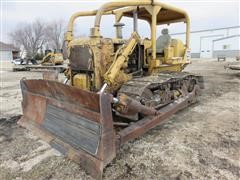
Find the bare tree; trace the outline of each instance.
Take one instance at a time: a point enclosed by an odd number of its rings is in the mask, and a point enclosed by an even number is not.
[[[61,49],[63,45],[64,35],[64,30],[65,30],[64,26],[64,22],[61,20],[56,20],[58,21],[54,21],[48,24],[46,28],[46,34],[45,32],[47,42],[49,47],[52,49],[56,49],[57,50]]]
[[[33,58],[42,47],[44,43],[45,39],[44,38],[45,26],[43,22],[39,20],[37,20],[30,24],[23,24],[18,27],[14,32],[10,33],[10,36],[15,44],[19,46],[23,45],[23,46],[27,53],[27,57],[29,58]]]

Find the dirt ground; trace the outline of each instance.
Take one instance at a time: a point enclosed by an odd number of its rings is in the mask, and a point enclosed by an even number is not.
[[[114,161],[104,169],[104,179],[215,179],[240,179],[240,119],[239,115],[240,105],[239,93],[240,89],[240,73],[235,71],[225,70],[224,67],[230,60],[226,62],[218,62],[214,59],[209,60],[203,59],[198,60],[193,60],[192,64],[187,67],[186,71],[198,73],[205,77],[205,90],[197,103],[179,112],[173,116],[165,123],[156,127],[141,137],[124,145]],[[11,72],[7,66],[3,65],[0,72],[1,78],[1,93],[0,146],[0,179],[84,179],[91,179],[78,165],[70,161],[65,158],[27,130],[19,127],[16,123],[21,113],[21,94],[19,85],[19,81],[22,77],[33,78],[37,78],[42,75],[38,72]]]

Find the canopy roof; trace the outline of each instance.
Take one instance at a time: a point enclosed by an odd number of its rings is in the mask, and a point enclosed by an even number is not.
[[[185,20],[185,16],[184,14],[173,10],[162,8],[161,9],[157,16],[157,24],[164,24],[170,22],[176,22],[183,21]],[[150,22],[151,22],[151,15],[144,7],[140,7],[139,9],[138,7],[138,18],[141,19],[146,20]],[[133,12],[135,11],[131,8],[128,9],[130,10],[123,12],[123,16],[129,17],[133,17]]]

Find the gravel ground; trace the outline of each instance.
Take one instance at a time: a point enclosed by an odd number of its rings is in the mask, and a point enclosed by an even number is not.
[[[121,149],[115,160],[104,169],[104,179],[195,179],[240,179],[240,126],[239,109],[240,104],[239,97],[240,73],[236,71],[226,70],[223,68],[229,62],[218,62],[213,59],[210,60],[202,59],[200,60],[194,60],[192,64],[187,67],[186,71],[198,73],[205,77],[205,89],[197,103],[179,112],[173,116],[166,122],[156,127],[137,139],[124,145]],[[21,94],[19,85],[19,81],[22,77],[33,78],[37,78],[41,76],[39,72],[12,72],[4,64],[1,69],[1,90],[0,94],[1,100],[0,139],[0,179],[91,179],[78,165],[68,160],[41,140],[30,133],[29,131],[18,126],[15,122],[19,119],[21,112]]]

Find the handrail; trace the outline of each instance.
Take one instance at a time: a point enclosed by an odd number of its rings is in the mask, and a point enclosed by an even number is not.
[[[114,10],[120,8],[118,7],[135,6],[144,6],[148,5],[159,6],[162,8],[171,10],[179,13],[184,15],[186,24],[186,47],[189,48],[190,34],[190,19],[186,11],[183,10],[170,5],[165,4],[160,2],[156,2],[153,0],[131,0],[133,1],[125,0],[121,0],[123,1],[111,2],[107,3],[103,5],[97,10],[90,11],[78,12],[72,15],[69,21],[68,26],[67,32],[65,36],[65,40],[70,41],[72,40],[73,34],[73,26],[74,22],[78,17],[87,16],[92,16],[96,15],[93,30],[94,28],[97,33],[99,31],[102,15],[112,14],[116,14]]]
[[[69,22],[68,23],[67,31],[65,35],[65,40],[70,41],[72,40],[73,34],[73,28],[74,22],[77,18],[87,16],[93,16],[97,14],[98,10],[94,10],[92,11],[83,11],[74,13],[70,18]],[[109,12],[105,12],[104,14],[113,14],[113,11],[107,11]]]
[[[120,7],[132,6],[136,6],[151,5],[151,1],[149,0],[144,0],[138,1],[140,0],[136,0],[128,1],[124,0],[122,1],[114,2],[110,2],[105,4],[100,7],[96,15],[94,26],[95,27],[99,27],[100,25],[101,18],[104,13],[106,10],[107,9],[111,8],[116,9]]]
[[[124,1],[114,2],[110,2],[105,4],[100,7],[96,15],[94,26],[94,29],[96,29],[96,31],[99,31],[101,19],[102,16],[107,9],[112,8],[112,10],[116,9],[120,7],[129,6],[137,6],[152,5],[159,6],[162,8],[171,10],[179,13],[184,15],[186,23],[186,47],[189,48],[190,34],[190,20],[189,16],[186,11],[183,10],[170,5],[165,4],[160,2],[156,2],[153,0],[140,0],[142,1],[136,0],[128,1],[126,0],[122,0]]]

